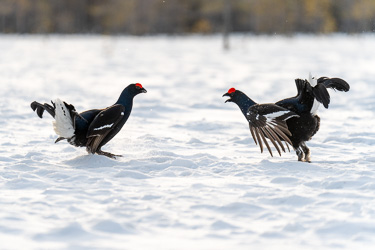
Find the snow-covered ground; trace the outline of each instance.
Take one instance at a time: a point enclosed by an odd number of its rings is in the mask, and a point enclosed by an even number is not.
[[[0,249],[359,249],[373,249],[375,236],[375,35],[350,36],[346,35],[279,37],[237,35],[231,38],[231,51],[222,51],[221,36],[154,37],[55,36],[0,36]],[[296,94],[294,78],[308,78],[309,71],[315,76],[341,77],[350,83],[352,89],[346,93],[331,91],[331,104],[329,109],[320,108],[321,129],[309,144],[312,152],[312,163],[299,163],[294,152],[272,158],[266,153],[262,154],[252,140],[245,119],[236,105],[224,102],[223,94],[231,87],[236,87],[260,103],[274,102]],[[109,106],[115,102],[123,88],[133,82],[140,82],[149,92],[135,97],[133,113],[121,132],[102,149],[117,154],[123,154],[123,158],[114,160],[101,156],[87,154],[84,148],[75,148],[64,142],[55,143],[51,116],[40,120],[29,106],[32,101],[48,102],[58,97],[74,105],[78,111]]]

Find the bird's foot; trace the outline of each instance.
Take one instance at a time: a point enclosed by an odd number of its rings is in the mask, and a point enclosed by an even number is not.
[[[298,157],[298,161],[305,162],[305,154],[299,147],[296,151],[296,153]]]
[[[298,161],[304,162],[311,163],[311,161],[310,157],[302,157],[298,156]]]
[[[311,163],[311,156],[310,158],[311,153],[310,150],[304,142],[303,142],[301,146],[301,148],[304,154],[304,161],[310,163]]]
[[[103,152],[105,151],[98,150],[96,153],[99,155],[103,155],[113,159],[115,159],[119,157],[122,157],[122,155],[117,155],[107,152]]]
[[[296,153],[298,157],[298,161],[311,163],[310,151],[308,147],[304,144],[302,146],[297,148],[296,150],[295,148],[296,152]]]
[[[304,159],[305,161],[306,162],[311,163],[311,159],[310,154],[306,154]]]

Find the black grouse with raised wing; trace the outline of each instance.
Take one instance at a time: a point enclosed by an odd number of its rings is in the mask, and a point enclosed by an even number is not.
[[[257,104],[242,92],[233,88],[223,95],[231,98],[225,102],[231,101],[237,104],[245,116],[249,123],[251,133],[255,143],[259,145],[262,152],[262,140],[267,147],[272,157],[272,152],[267,142],[266,137],[270,140],[281,156],[279,145],[282,145],[280,141],[284,141],[292,145],[300,161],[310,162],[310,149],[306,146],[305,142],[311,139],[319,129],[320,125],[320,118],[316,113],[320,102],[327,108],[330,102],[330,96],[326,88],[331,88],[340,91],[348,92],[350,88],[349,84],[345,81],[339,78],[335,78],[321,77],[317,80],[311,77],[309,81],[298,79],[295,80],[298,92],[296,96],[279,101],[274,104],[267,104],[266,108],[261,105]],[[258,129],[264,126],[265,121],[270,121],[270,117],[277,121],[269,124],[267,129]],[[270,133],[270,128],[280,130],[284,133]],[[292,113],[282,113],[286,110]]]
[[[231,87],[223,96],[228,96],[229,98],[224,102],[233,102],[237,104],[247,120],[248,121],[251,134],[256,144],[259,144],[262,153],[263,151],[263,143],[267,148],[272,157],[273,156],[272,151],[266,139],[267,138],[270,140],[281,156],[281,150],[285,153],[285,148],[281,141],[284,140],[289,151],[289,147],[287,143],[292,144],[289,138],[291,134],[288,129],[287,124],[287,120],[298,116],[296,113],[274,104],[257,104],[244,93]]]

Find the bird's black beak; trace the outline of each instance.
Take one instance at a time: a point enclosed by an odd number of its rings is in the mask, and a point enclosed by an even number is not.
[[[225,93],[222,97],[229,96],[227,97],[231,97],[229,93]],[[230,98],[226,100],[225,103],[230,102],[232,102],[231,98]]]
[[[143,88],[140,89],[141,93],[147,93],[147,90]]]

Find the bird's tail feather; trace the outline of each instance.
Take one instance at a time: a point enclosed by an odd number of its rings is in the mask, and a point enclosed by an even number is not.
[[[350,85],[345,81],[343,79],[337,78],[320,77],[317,81],[317,85],[312,88],[312,91],[314,96],[317,101],[323,104],[325,108],[328,108],[330,101],[330,96],[327,90],[327,88],[331,88],[335,90],[346,92],[350,90]]]
[[[53,126],[56,133],[58,135],[63,138],[67,138],[68,139],[73,137],[74,135],[75,130],[74,125],[74,115],[72,118],[72,111],[75,111],[73,106],[72,105],[68,105],[64,102],[59,99],[56,99],[54,103],[55,109],[55,121],[53,121]]]
[[[296,86],[297,88],[297,93],[298,91],[297,95],[299,95],[304,92],[304,91],[306,87],[306,81],[305,81],[301,79],[295,79]]]
[[[327,88],[331,88],[335,90],[346,92],[349,91],[350,87],[350,85],[344,80],[340,78],[336,78],[320,77],[318,80],[318,84],[320,83],[324,85]]]
[[[325,108],[328,108],[328,106],[330,102],[330,96],[327,90],[325,85],[319,83],[314,87],[313,86],[312,91],[315,98],[319,103],[322,103]]]
[[[51,106],[51,105],[46,103],[42,104],[35,101],[30,104],[30,105],[34,112],[35,110],[37,114],[41,119],[43,116],[43,114],[45,110],[54,118],[55,116],[55,106]]]

